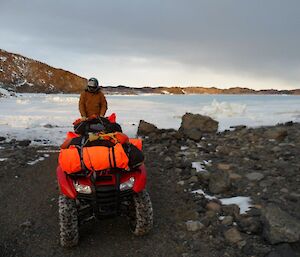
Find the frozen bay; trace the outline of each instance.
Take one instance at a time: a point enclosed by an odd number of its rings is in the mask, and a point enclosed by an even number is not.
[[[223,130],[235,125],[259,126],[272,125],[283,122],[289,121],[300,122],[300,96],[276,95],[141,95],[131,96],[107,95],[108,107],[107,115],[115,112],[117,115],[117,120],[121,125],[125,133],[130,136],[134,136],[140,119],[143,119],[156,125],[160,128],[179,128],[182,115],[187,112],[198,113],[210,116],[219,121],[219,129]],[[48,143],[58,145],[63,141],[65,133],[72,129],[72,122],[80,116],[78,109],[78,103],[79,95],[73,94],[18,94],[17,97],[0,98],[0,135],[8,138],[27,139],[35,140],[46,139]]]

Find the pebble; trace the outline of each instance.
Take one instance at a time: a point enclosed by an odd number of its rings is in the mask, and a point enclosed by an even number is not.
[[[185,183],[186,182],[182,180],[176,183],[179,184],[177,185],[183,186]]]
[[[225,232],[224,235],[225,239],[230,243],[235,244],[243,240],[243,239],[239,231],[235,228],[231,228]]]
[[[225,216],[221,223],[224,225],[229,226],[231,226],[233,222],[233,217],[231,216]]]
[[[230,164],[223,163],[219,163],[217,166],[218,169],[225,170],[225,171],[230,170],[231,166]]]
[[[198,182],[198,177],[196,176],[192,176],[188,181],[189,183],[193,183]]]
[[[26,220],[26,221],[20,224],[19,226],[22,228],[28,228],[32,227],[33,224],[32,223],[30,220]]]
[[[167,156],[164,160],[166,162],[172,162],[173,161],[171,157]]]
[[[188,231],[195,232],[203,228],[204,226],[200,221],[196,221],[190,220],[186,222],[186,227]]]
[[[264,177],[265,176],[261,173],[257,172],[253,172],[248,174],[247,173],[246,178],[249,179],[251,181],[259,181],[263,179]]]
[[[279,191],[283,193],[288,193],[290,191],[286,188],[283,188]]]
[[[206,205],[206,209],[212,211],[217,212],[217,213],[221,211],[221,205],[215,202],[212,201],[210,202]]]

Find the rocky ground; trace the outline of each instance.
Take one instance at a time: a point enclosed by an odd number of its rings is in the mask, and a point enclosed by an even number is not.
[[[191,257],[196,256],[219,257],[242,257],[246,256],[267,257],[300,257],[300,186],[300,124],[290,122],[272,127],[248,128],[241,126],[216,134],[218,124],[211,119],[198,115],[185,114],[180,131],[170,130],[159,130],[154,126],[145,122],[140,122],[139,133],[144,136],[144,150],[148,175],[148,190],[152,199],[154,210],[154,229],[149,235],[139,238],[130,234],[125,218],[111,219],[99,222],[92,221],[80,229],[81,240],[79,246],[68,251],[59,247],[57,202],[58,190],[55,177],[57,155],[51,147],[33,146],[31,141],[11,141],[0,137],[0,196],[1,200],[0,217],[0,256],[154,256],[174,256]],[[236,204],[225,205],[221,199],[238,196],[250,197],[252,207],[244,214]]]
[[[145,141],[149,151],[157,154],[157,162],[163,164],[164,170],[171,170],[181,179],[176,183],[195,201],[197,213],[196,218],[181,224],[182,228],[186,227],[185,238],[189,256],[201,256],[201,250],[204,245],[210,249],[210,256],[228,256],[232,257],[255,256],[277,257],[282,256],[300,256],[300,158],[300,124],[290,122],[272,127],[250,128],[239,126],[221,133],[215,133],[218,123],[209,118],[199,115],[185,114],[180,130],[159,130],[151,124],[141,122],[139,133],[148,135]],[[218,199],[230,198],[239,196],[250,197],[252,208],[242,215],[237,204],[225,205]]]

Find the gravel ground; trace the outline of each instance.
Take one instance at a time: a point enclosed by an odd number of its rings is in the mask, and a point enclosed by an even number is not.
[[[0,174],[0,196],[1,200],[0,217],[0,256],[38,257],[43,256],[115,256],[182,256],[186,250],[185,230],[178,224],[182,224],[187,220],[194,218],[195,214],[193,201],[189,200],[186,194],[176,186],[178,178],[170,174],[171,170],[163,170],[155,160],[156,156],[152,154],[146,154],[147,159],[146,164],[148,168],[148,190],[152,199],[154,214],[154,227],[150,234],[143,237],[137,237],[131,234],[126,219],[121,217],[102,221],[92,221],[80,228],[80,242],[79,246],[69,250],[62,249],[59,244],[58,210],[57,201],[59,194],[56,179],[55,171],[57,163],[57,154],[50,152],[49,157],[32,165],[26,163],[44,155],[37,153],[37,150],[46,149],[27,146],[19,146],[19,142],[1,143],[0,156],[8,159],[1,162],[2,166]],[[203,248],[203,253],[207,250]]]

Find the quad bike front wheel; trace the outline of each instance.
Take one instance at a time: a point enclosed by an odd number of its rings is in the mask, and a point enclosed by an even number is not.
[[[60,237],[60,242],[61,246],[66,247],[72,247],[77,245],[78,243],[79,238],[78,219],[77,209],[76,207],[75,200],[69,198],[63,195],[59,195],[59,215]]]
[[[140,236],[146,234],[152,229],[153,225],[153,212],[151,200],[149,195],[147,191],[145,190],[144,190],[139,193],[134,194],[132,203],[130,207],[130,211],[129,218],[130,228],[133,234]]]

